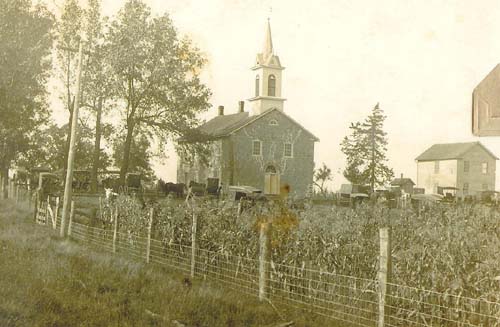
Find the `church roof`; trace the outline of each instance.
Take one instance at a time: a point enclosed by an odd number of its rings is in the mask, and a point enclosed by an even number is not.
[[[228,136],[233,133],[263,117],[274,111],[278,112],[298,126],[312,137],[316,141],[320,140],[292,118],[276,108],[267,110],[263,113],[258,115],[250,116],[248,112],[219,116],[215,117],[199,127],[200,131],[212,137],[217,138]]]
[[[226,135],[235,129],[243,125],[250,120],[249,113],[247,112],[243,112],[239,113],[219,116],[213,118],[202,125],[199,129],[200,131],[213,137],[218,137]]]
[[[450,160],[453,159],[461,159],[465,153],[475,146],[478,145],[482,147],[483,149],[495,159],[498,160],[496,156],[483,145],[479,142],[468,142],[464,143],[457,143],[435,144],[425,151],[419,156],[415,159],[418,161]]]

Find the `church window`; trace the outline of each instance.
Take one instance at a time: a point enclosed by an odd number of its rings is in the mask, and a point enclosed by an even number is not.
[[[268,79],[268,96],[275,96],[276,86],[276,80],[274,75],[270,75]]]
[[[278,124],[277,120],[273,119],[271,121],[270,119],[269,125],[273,126],[277,126]]]
[[[259,74],[258,76],[257,74],[255,81],[255,96],[259,96],[260,80]]]
[[[252,155],[257,156],[263,155],[262,154],[262,142],[259,140],[254,140],[253,142],[252,151]]]
[[[291,143],[285,143],[284,146],[284,157],[288,157],[289,158],[293,157],[293,144]]]
[[[487,162],[483,162],[482,165],[482,174],[488,174],[488,164]]]

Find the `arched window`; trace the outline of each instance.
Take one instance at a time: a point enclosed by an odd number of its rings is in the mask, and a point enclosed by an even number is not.
[[[276,80],[274,75],[270,75],[268,79],[268,96],[275,96],[276,84]]]
[[[258,76],[257,74],[255,81],[255,96],[259,96],[260,80],[259,74]]]

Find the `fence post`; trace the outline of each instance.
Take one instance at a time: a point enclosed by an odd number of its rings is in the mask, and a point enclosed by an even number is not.
[[[18,205],[19,201],[19,185],[17,184],[15,184],[15,202],[16,206]]]
[[[55,223],[56,221],[54,229],[57,229],[57,221],[58,217],[59,209],[60,198],[58,197],[56,197],[56,204],[54,213],[55,219]]]
[[[388,285],[389,281],[390,283],[392,266],[391,261],[391,230],[388,228],[382,228],[379,230],[380,244],[379,271],[378,275],[379,283],[379,314],[378,327],[385,327],[385,320],[386,316],[389,316],[389,309],[387,306],[387,301]]]
[[[260,226],[259,245],[259,300],[262,301],[268,297],[266,295],[268,283],[269,268],[268,270],[269,258],[269,241],[270,223],[266,222],[262,222]]]
[[[115,202],[114,222],[113,240],[113,253],[116,253],[116,242],[117,238],[118,220],[118,206]]]
[[[241,197],[238,203],[237,212],[237,218],[239,219],[241,215],[242,209],[242,199]]]
[[[192,250],[191,257],[191,278],[195,278],[196,255],[196,246],[197,226],[197,216],[193,207],[192,220],[192,242],[191,246]]]
[[[34,211],[33,215],[35,223],[37,223],[38,207],[39,203],[38,205],[39,199],[39,194],[37,190],[35,193],[35,196]]]
[[[150,254],[151,236],[152,225],[154,210],[154,208],[151,208],[150,211],[149,218],[149,222],[147,232],[148,232],[146,250],[146,262],[149,263],[150,261]]]
[[[70,210],[70,214],[68,228],[68,232],[67,234],[69,238],[71,235],[72,227],[72,223],[74,216],[74,200],[72,200],[71,203]],[[58,197],[57,200],[56,212],[58,211],[59,199]],[[56,217],[57,219],[57,214]]]
[[[28,205],[28,209],[31,210],[32,197],[31,186],[31,179],[28,178],[27,183],[27,189]]]
[[[47,203],[45,207],[45,224],[46,226],[49,222],[48,223],[49,217],[49,212],[50,212],[51,212],[50,202],[50,195],[48,195],[47,198]],[[50,211],[49,211],[49,208],[50,210]]]

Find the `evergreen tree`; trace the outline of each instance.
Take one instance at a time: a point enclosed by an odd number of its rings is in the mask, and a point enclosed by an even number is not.
[[[325,186],[325,182],[333,180],[331,168],[327,167],[325,163],[323,163],[321,167],[319,169],[315,169],[314,172],[314,179],[313,183],[318,187],[321,194],[326,194],[327,189]]]
[[[347,166],[343,173],[345,178],[354,184],[369,184],[373,192],[375,186],[382,185],[389,181],[394,175],[393,170],[387,166],[387,161],[386,154],[388,141],[387,140],[387,134],[383,128],[383,124],[386,117],[383,112],[378,103],[363,123],[357,122],[351,124],[350,128],[352,132],[350,136],[346,136],[341,143],[341,149],[347,158]]]

